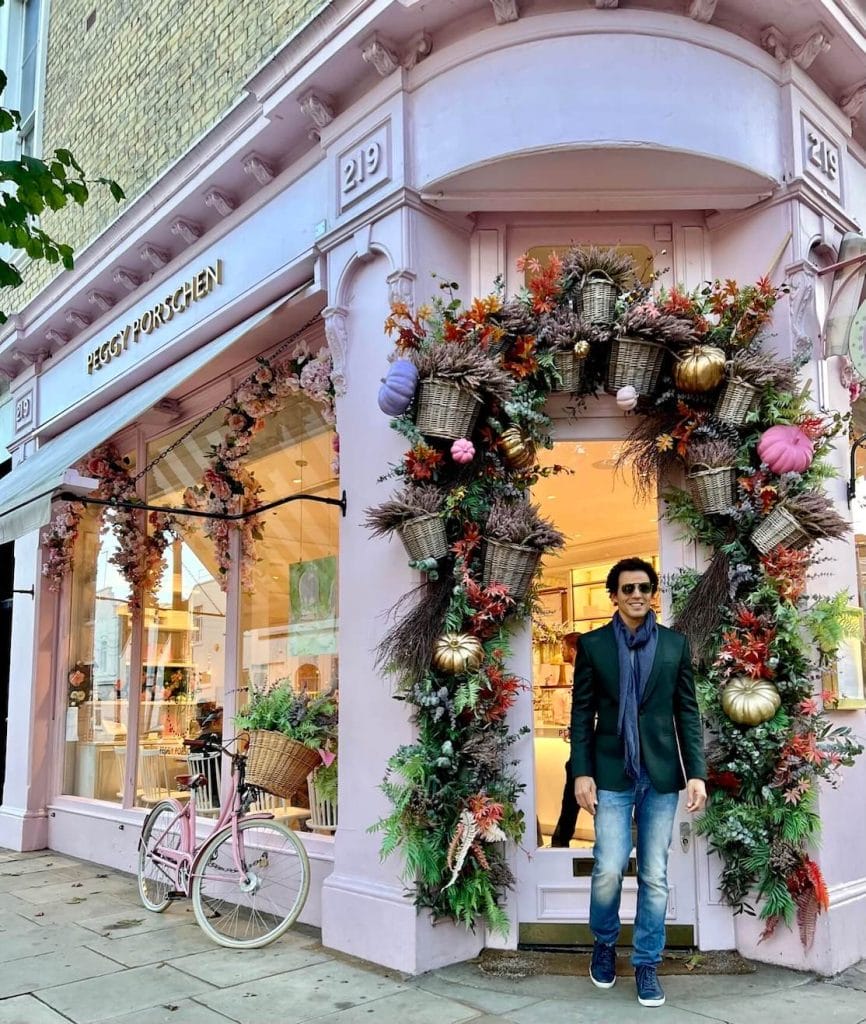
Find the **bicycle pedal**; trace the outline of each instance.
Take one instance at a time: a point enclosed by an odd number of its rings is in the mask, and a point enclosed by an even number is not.
[[[184,899],[187,898],[187,894],[182,891],[171,891],[166,894],[166,898],[170,900]]]

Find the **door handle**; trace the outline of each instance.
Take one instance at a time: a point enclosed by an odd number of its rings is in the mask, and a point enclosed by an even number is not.
[[[679,826],[679,837],[681,849],[684,853],[689,851],[691,840],[691,824],[688,822],[681,822]]]

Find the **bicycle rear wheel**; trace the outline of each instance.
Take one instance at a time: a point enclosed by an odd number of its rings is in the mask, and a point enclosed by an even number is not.
[[[310,870],[306,851],[294,832],[277,821],[252,819],[239,821],[237,859],[231,827],[220,830],[204,847],[193,878],[192,893],[193,908],[199,925],[217,943],[232,948],[258,948],[273,941],[285,932],[298,917],[308,895]],[[238,871],[235,860],[243,866],[243,872]]]
[[[141,901],[148,910],[157,913],[163,912],[171,901],[169,894],[178,886],[170,869],[154,862],[152,856],[157,846],[173,850],[180,849],[182,841],[182,826],[176,805],[170,801],[163,801],[155,805],[145,820],[139,842],[138,859],[138,885]]]

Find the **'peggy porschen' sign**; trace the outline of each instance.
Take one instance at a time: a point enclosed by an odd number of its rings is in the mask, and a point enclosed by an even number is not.
[[[91,374],[108,365],[112,359],[119,357],[127,350],[131,342],[138,343],[143,335],[149,335],[172,320],[175,316],[183,313],[193,304],[214,291],[222,282],[223,261],[218,259],[214,265],[204,268],[151,308],[146,310],[110,338],[91,350],[86,357],[87,372]]]

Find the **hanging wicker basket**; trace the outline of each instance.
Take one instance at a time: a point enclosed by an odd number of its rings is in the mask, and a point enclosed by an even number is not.
[[[398,531],[411,561],[420,561],[444,558],[448,553],[448,544],[444,519],[439,514],[431,514],[418,517],[407,522]]]
[[[689,489],[696,508],[702,514],[721,514],[727,512],[734,505],[736,492],[736,472],[734,467],[724,467],[712,469],[704,467],[693,470],[686,478]]]
[[[316,770],[307,775],[307,782],[310,811],[311,816],[307,821],[308,828],[314,831],[331,832],[336,831],[338,823],[337,814],[337,805],[335,801],[320,799],[315,784]]]
[[[577,294],[577,311],[583,321],[590,324],[600,326],[607,326],[613,323],[615,316],[615,307],[618,294],[618,289],[610,277],[602,271],[590,271]]]
[[[250,730],[245,773],[246,782],[278,797],[288,798],[302,787],[307,776],[321,761],[318,752],[309,748],[279,732],[268,730]]]
[[[421,382],[418,392],[417,404],[416,425],[421,433],[428,436],[452,440],[470,436],[483,403],[470,392],[448,381],[433,379],[429,379]]]
[[[720,394],[715,410],[715,416],[719,419],[736,426],[743,425],[748,414],[754,407],[758,398],[759,392],[758,388],[742,381],[728,379]]]
[[[556,351],[553,356],[554,364],[562,382],[555,385],[551,390],[555,392],[575,392],[579,389],[582,377],[584,360],[579,358],[573,351],[567,350],[563,351]]]
[[[535,548],[487,539],[485,543],[482,576],[482,582],[484,586],[497,583],[507,586],[514,601],[521,601],[528,591],[536,572],[542,553]]]
[[[624,336],[612,340],[608,364],[607,389],[614,392],[629,385],[633,386],[638,395],[651,396],[656,390],[667,351],[664,347],[654,342],[634,337]]]
[[[789,548],[800,548],[809,543],[811,538],[803,531],[795,518],[783,506],[777,506],[751,534],[750,539],[756,548],[763,554],[767,554],[779,544]]]

